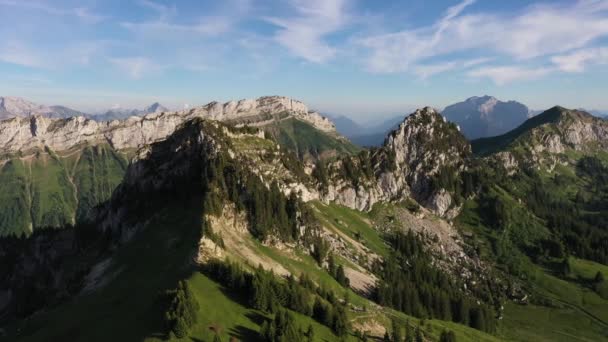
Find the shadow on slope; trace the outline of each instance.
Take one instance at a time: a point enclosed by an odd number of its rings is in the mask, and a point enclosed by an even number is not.
[[[166,141],[152,145],[149,157],[133,163],[119,188],[114,193],[112,199],[98,209],[96,220],[89,227],[82,226],[69,230],[46,231],[46,239],[20,240],[27,253],[15,259],[14,267],[3,274],[1,288],[18,294],[16,306],[30,302],[32,297],[54,297],[54,301],[40,301],[38,310],[49,304],[66,303],[53,309],[48,308],[20,321],[13,315],[8,331],[11,340],[37,341],[64,340],[100,341],[115,340],[132,341],[164,337],[162,294],[167,290],[175,288],[178,281],[190,277],[196,270],[194,261],[200,240],[204,193],[201,174],[201,154],[209,151],[199,140],[200,126],[196,122],[187,124]],[[40,282],[39,274],[56,279],[55,288],[32,287],[31,291],[19,293],[17,285]],[[10,250],[10,242],[7,238],[0,243],[2,256]],[[29,267],[34,267],[34,272],[22,275]],[[43,262],[50,257],[53,263]]]

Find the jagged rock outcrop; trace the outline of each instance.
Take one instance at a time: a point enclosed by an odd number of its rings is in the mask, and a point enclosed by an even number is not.
[[[133,117],[123,120],[116,120],[105,122],[99,122],[82,117],[75,117],[64,119],[50,119],[40,115],[36,115],[29,117],[16,117],[0,122],[0,150],[8,152],[15,152],[47,146],[54,150],[65,150],[77,145],[84,143],[108,142],[117,149],[139,148],[157,141],[162,140],[175,131],[176,127],[187,120],[199,117],[222,121],[233,121],[248,118],[247,125],[263,124],[269,120],[281,120],[276,118],[264,117],[264,114],[284,113],[309,123],[316,128],[326,132],[334,132],[335,128],[331,122],[317,113],[309,110],[302,102],[283,97],[273,96],[249,100],[233,101],[222,104],[213,102],[204,106],[186,111],[170,112],[158,112],[139,117]]]
[[[383,147],[370,157],[374,168],[374,176],[370,179],[363,178],[356,186],[336,175],[324,195],[325,201],[335,201],[346,206],[360,210],[369,210],[378,201],[399,200],[411,197],[440,216],[454,217],[458,211],[451,211],[455,205],[451,194],[439,180],[439,175],[443,172],[452,176],[461,172],[465,167],[465,160],[471,153],[471,147],[454,124],[450,123],[434,109],[425,107],[408,116],[387,138]],[[335,175],[344,167],[339,163],[333,166]],[[354,160],[355,167],[360,167],[361,160]]]

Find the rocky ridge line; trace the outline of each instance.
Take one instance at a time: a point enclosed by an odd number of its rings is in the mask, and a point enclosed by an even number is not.
[[[335,132],[335,128],[332,122],[318,113],[310,110],[302,102],[284,97],[271,96],[262,98],[227,102],[223,104],[213,102],[201,107],[183,111],[154,113],[139,117],[131,117],[127,119],[98,122],[81,116],[64,119],[51,119],[38,115],[27,117],[16,117],[0,121],[0,150],[7,152],[14,152],[30,150],[47,146],[56,151],[66,150],[83,143],[94,143],[107,142],[117,149],[139,148],[164,139],[174,131],[178,125],[190,119],[198,117],[224,121],[247,118],[251,118],[251,125],[255,125],[256,120],[261,122],[263,114],[287,113],[296,118],[307,122],[323,132]]]

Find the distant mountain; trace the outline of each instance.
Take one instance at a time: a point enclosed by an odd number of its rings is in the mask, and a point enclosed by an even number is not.
[[[380,146],[384,141],[388,133],[396,129],[406,116],[402,115],[393,116],[379,123],[380,124],[370,125],[360,124],[345,116],[334,116],[328,115],[334,123],[338,132],[349,139],[355,144],[362,147],[371,146]]]
[[[332,120],[335,126],[337,131],[341,134],[347,137],[355,136],[366,130],[363,126],[349,118],[343,115],[339,115],[337,116],[328,114],[327,116]]]
[[[75,116],[83,116],[86,114],[63,106],[49,106],[39,105],[19,97],[0,97],[0,119],[5,119],[15,117],[27,117],[35,115],[39,115],[51,118],[65,118]]]
[[[583,108],[579,108],[578,110],[587,112],[588,113],[592,115],[597,117],[604,118],[608,117],[608,111],[594,110],[587,110]]]
[[[118,119],[125,119],[132,116],[141,116],[152,113],[157,113],[169,111],[169,109],[156,102],[142,109],[120,108],[113,109],[97,114],[90,114],[81,112],[64,106],[58,105],[49,106],[37,104],[19,97],[0,97],[0,120],[15,117],[26,117],[38,115],[50,118],[65,118],[81,116],[98,121],[108,121]]]
[[[364,132],[364,134],[360,134],[350,137],[351,141],[356,144],[360,146],[381,146],[387,136],[391,131],[395,130],[407,115],[397,115],[384,120],[379,124],[370,128],[364,129],[360,132]]]
[[[156,102],[151,105],[147,107],[142,109],[120,108],[114,108],[102,113],[90,115],[88,117],[97,121],[103,121],[120,120],[125,119],[132,116],[141,116],[152,113],[157,113],[166,112],[170,110],[157,102]]]
[[[63,106],[57,105],[48,107],[52,110],[52,111],[46,114],[45,116],[52,118],[64,118],[82,116],[88,116],[88,114]]]
[[[473,139],[498,135],[503,134],[515,128],[528,119],[530,112],[527,106],[515,101],[502,102],[494,97],[488,95],[480,97],[474,96],[462,102],[450,105],[444,109],[443,114],[448,120],[453,122],[460,126],[462,133],[469,139]]]

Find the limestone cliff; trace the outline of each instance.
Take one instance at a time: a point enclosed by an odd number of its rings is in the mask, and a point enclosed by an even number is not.
[[[302,102],[284,97],[272,96],[248,100],[233,101],[222,104],[213,102],[204,106],[185,111],[152,113],[141,117],[131,117],[127,119],[99,122],[82,117],[73,117],[65,119],[50,119],[40,115],[35,115],[28,117],[16,117],[0,121],[0,151],[15,152],[47,147],[57,151],[64,150],[83,143],[91,143],[108,142],[116,149],[138,148],[162,140],[175,131],[176,127],[187,120],[199,117],[222,121],[244,121],[249,125],[262,125],[270,120],[281,120],[271,115],[282,113],[306,122],[324,132],[336,132],[332,122],[318,113],[310,110]]]

